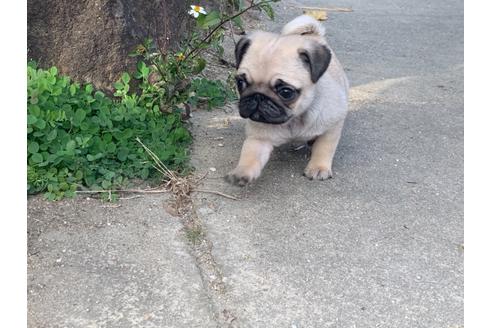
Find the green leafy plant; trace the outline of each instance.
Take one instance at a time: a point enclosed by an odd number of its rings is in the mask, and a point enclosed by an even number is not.
[[[163,115],[157,105],[150,106],[146,95],[129,94],[131,77],[125,72],[119,81],[115,83],[115,99],[111,99],[99,91],[94,91],[92,85],[88,84],[84,86],[71,82],[68,77],[60,76],[54,67],[48,70],[38,69],[35,63],[29,63],[27,70],[28,80],[27,127],[28,193],[35,193],[44,191],[48,199],[59,199],[65,196],[73,196],[77,189],[84,186],[93,190],[117,189],[126,185],[131,178],[151,178],[155,173],[152,163],[136,140],[137,137],[150,147],[170,169],[184,170],[187,160],[186,148],[191,141],[191,136],[182,123],[178,113],[170,113]]]
[[[199,78],[192,80],[190,88],[192,92],[188,99],[188,103],[194,106],[197,106],[197,104],[202,103],[206,104],[207,109],[224,106],[226,102],[235,99],[235,93],[233,89],[224,86],[223,82],[216,80],[210,80],[203,78]]]

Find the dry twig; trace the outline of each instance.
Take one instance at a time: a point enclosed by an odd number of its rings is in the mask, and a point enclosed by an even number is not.
[[[210,193],[219,195],[226,198],[234,200],[239,200],[239,199],[233,196],[217,191],[211,190],[199,189],[195,189],[192,191],[197,192]]]

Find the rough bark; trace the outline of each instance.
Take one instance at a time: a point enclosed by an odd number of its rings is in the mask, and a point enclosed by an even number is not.
[[[112,90],[112,84],[120,77],[122,72],[134,69],[135,59],[127,56],[145,37],[152,37],[165,52],[181,38],[190,19],[187,13],[189,1],[183,0],[28,0],[28,58],[36,60],[41,67],[57,66],[60,72],[68,75],[78,82],[91,82],[98,88],[105,90]]]

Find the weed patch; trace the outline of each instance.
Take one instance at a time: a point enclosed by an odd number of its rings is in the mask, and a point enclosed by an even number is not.
[[[185,170],[188,157],[186,150],[191,141],[191,137],[181,121],[179,113],[167,113],[163,115],[158,106],[150,106],[143,95],[129,94],[130,76],[125,73],[117,84],[116,99],[109,98],[99,91],[94,91],[90,84],[82,86],[77,83],[72,83],[68,77],[60,76],[54,67],[48,70],[37,68],[35,63],[30,63],[27,68],[28,82],[27,125],[28,193],[45,192],[46,197],[52,200],[73,195],[78,188],[84,187],[96,190],[120,188],[128,184],[128,179],[136,178],[147,179],[155,175],[155,170],[145,151],[135,139],[138,138],[148,145],[167,166],[174,170]]]

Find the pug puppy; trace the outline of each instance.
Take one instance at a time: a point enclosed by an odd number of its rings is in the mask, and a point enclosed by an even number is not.
[[[239,109],[240,116],[246,119],[246,139],[243,145],[238,165],[224,178],[229,182],[236,185],[243,186],[257,179],[268,160],[273,148],[292,141],[312,142],[311,157],[304,171],[304,175],[309,179],[324,180],[332,177],[332,160],[337,147],[348,108],[348,95],[349,83],[341,65],[328,45],[324,37],[324,28],[318,21],[309,16],[304,15],[296,18],[284,26],[280,34],[258,31],[244,37],[236,45],[235,52],[237,71],[236,79],[238,90],[240,94]]]

